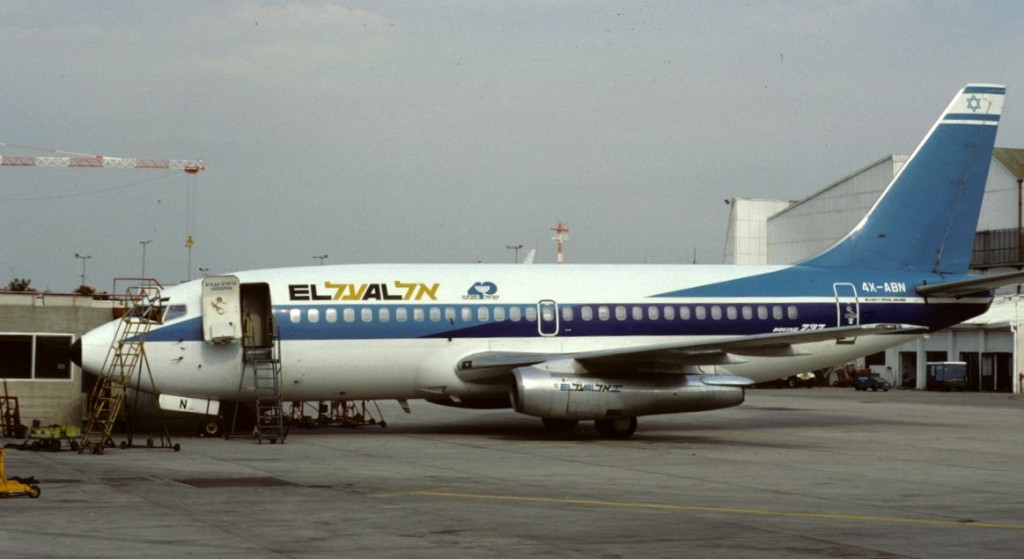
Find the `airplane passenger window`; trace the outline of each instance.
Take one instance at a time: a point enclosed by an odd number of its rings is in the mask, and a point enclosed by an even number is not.
[[[679,316],[681,320],[690,320],[691,316],[690,308],[687,306],[679,306]]]
[[[319,309],[307,309],[307,320],[311,323],[315,323],[319,322]]]
[[[795,305],[791,305],[787,307],[787,315],[789,319],[794,320],[798,319],[798,309]]]
[[[526,308],[525,313],[526,320],[530,322],[535,322],[537,319],[537,311],[536,307],[531,306]]]
[[[352,308],[344,308],[342,312],[343,320],[347,323],[351,323],[355,321],[355,310]]]
[[[695,315],[697,320],[705,320],[707,317],[706,307],[702,306],[697,306],[695,310]]]
[[[722,316],[722,311],[721,307],[717,305],[713,305],[711,308],[711,316],[713,320],[721,320]]]
[[[590,322],[593,318],[593,309],[589,306],[583,306],[581,310],[581,316],[582,320]]]
[[[447,307],[444,312],[445,320],[450,323],[454,324],[456,316],[455,308]]]
[[[383,323],[385,322],[389,322],[390,318],[390,310],[386,308],[380,308],[378,315],[379,321]]]
[[[655,306],[648,306],[648,320],[659,320],[659,308]]]
[[[441,313],[440,309],[436,307],[432,307],[429,311],[430,321],[433,322],[439,322],[441,319]]]
[[[477,317],[480,322],[485,322],[489,321],[489,309],[486,307],[479,307],[477,311]]]
[[[289,318],[292,323],[299,323],[301,320],[301,309],[291,309],[289,313]]]
[[[775,320],[781,320],[783,317],[783,310],[781,306],[775,305],[772,308],[772,315]]]
[[[726,315],[729,320],[736,320],[738,316],[737,307],[730,305],[726,307]]]
[[[571,322],[574,318],[574,312],[572,307],[562,307],[562,320],[566,322]]]
[[[472,322],[472,309],[469,307],[462,307],[460,312],[461,316],[461,321],[466,322]]]
[[[522,318],[521,311],[520,307],[514,306],[509,308],[509,318],[514,322],[518,322]]]
[[[759,305],[757,308],[757,313],[758,319],[763,320],[767,320],[768,316],[768,308],[764,305]]]
[[[603,305],[598,307],[598,316],[599,320],[604,321],[609,321],[610,315],[608,307]]]
[[[664,314],[664,318],[667,320],[675,320],[675,308],[671,306],[665,306],[663,310]]]
[[[326,309],[325,314],[325,318],[328,323],[333,323],[337,322],[338,317],[336,308],[329,308],[331,309]]]
[[[395,315],[396,321],[401,322],[406,322],[408,319],[408,311],[405,307],[400,307],[395,309]]]
[[[424,312],[422,308],[413,308],[413,320],[416,322],[424,322]]]
[[[634,321],[641,321],[643,318],[643,308],[639,306],[633,306],[631,314]]]
[[[361,311],[361,322],[368,323],[372,321],[372,309],[368,308],[362,308]]]
[[[542,316],[544,321],[549,323],[555,320],[554,311],[553,307],[545,306],[541,310]]]
[[[751,320],[753,317],[753,310],[751,306],[746,305],[742,307],[742,315],[745,320]]]
[[[627,316],[625,307],[621,306],[615,306],[615,316],[616,320],[621,321],[626,320]]]
[[[505,311],[505,307],[498,306],[493,309],[493,313],[495,321],[504,321],[506,317]]]

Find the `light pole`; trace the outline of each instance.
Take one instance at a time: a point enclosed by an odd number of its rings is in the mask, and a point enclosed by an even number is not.
[[[514,250],[514,263],[519,263],[518,254],[519,249],[523,248],[523,244],[516,244],[512,245],[506,245],[506,249]]]
[[[153,241],[151,240],[140,240],[139,242],[142,246],[142,257],[141,278],[146,278],[146,253],[147,245]]]
[[[86,286],[86,266],[87,260],[93,256],[89,255],[82,255],[78,253],[75,253],[75,257],[82,260],[82,265],[81,282],[80,286]]]
[[[324,265],[324,260],[328,258],[328,254],[323,254],[325,255],[320,255],[314,256],[311,258],[318,260],[319,260],[319,265],[322,266]]]

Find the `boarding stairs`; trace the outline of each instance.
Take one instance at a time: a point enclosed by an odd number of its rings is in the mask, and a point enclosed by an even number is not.
[[[89,417],[83,429],[78,446],[79,454],[88,450],[96,454],[103,454],[106,448],[115,446],[111,435],[124,407],[127,390],[134,382],[138,383],[146,375],[152,384],[152,378],[145,352],[145,341],[152,326],[161,320],[160,292],[158,287],[147,286],[127,289],[125,300],[131,307],[121,318],[101,371],[89,397]],[[127,443],[122,443],[122,447],[127,447]]]
[[[242,402],[246,376],[251,376],[256,418],[252,436],[261,444],[265,441],[271,444],[283,443],[287,435],[284,419],[281,392],[281,365],[279,357],[279,340],[275,339],[273,347],[245,348],[242,374],[240,379],[238,401]],[[234,436],[237,413],[236,406],[236,417],[232,423],[232,431],[230,436]]]

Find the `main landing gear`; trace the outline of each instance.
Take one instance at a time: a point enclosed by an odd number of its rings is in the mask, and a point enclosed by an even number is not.
[[[614,439],[626,439],[633,435],[637,428],[638,423],[636,417],[619,417],[617,418],[595,420],[594,424],[597,431],[603,438]],[[542,418],[542,422],[546,429],[554,433],[568,433],[573,431],[578,426],[579,420],[546,418]]]

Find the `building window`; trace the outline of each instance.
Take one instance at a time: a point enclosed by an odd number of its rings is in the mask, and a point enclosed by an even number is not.
[[[71,380],[70,351],[73,336],[67,335],[33,334],[0,334],[0,378],[15,379]]]

